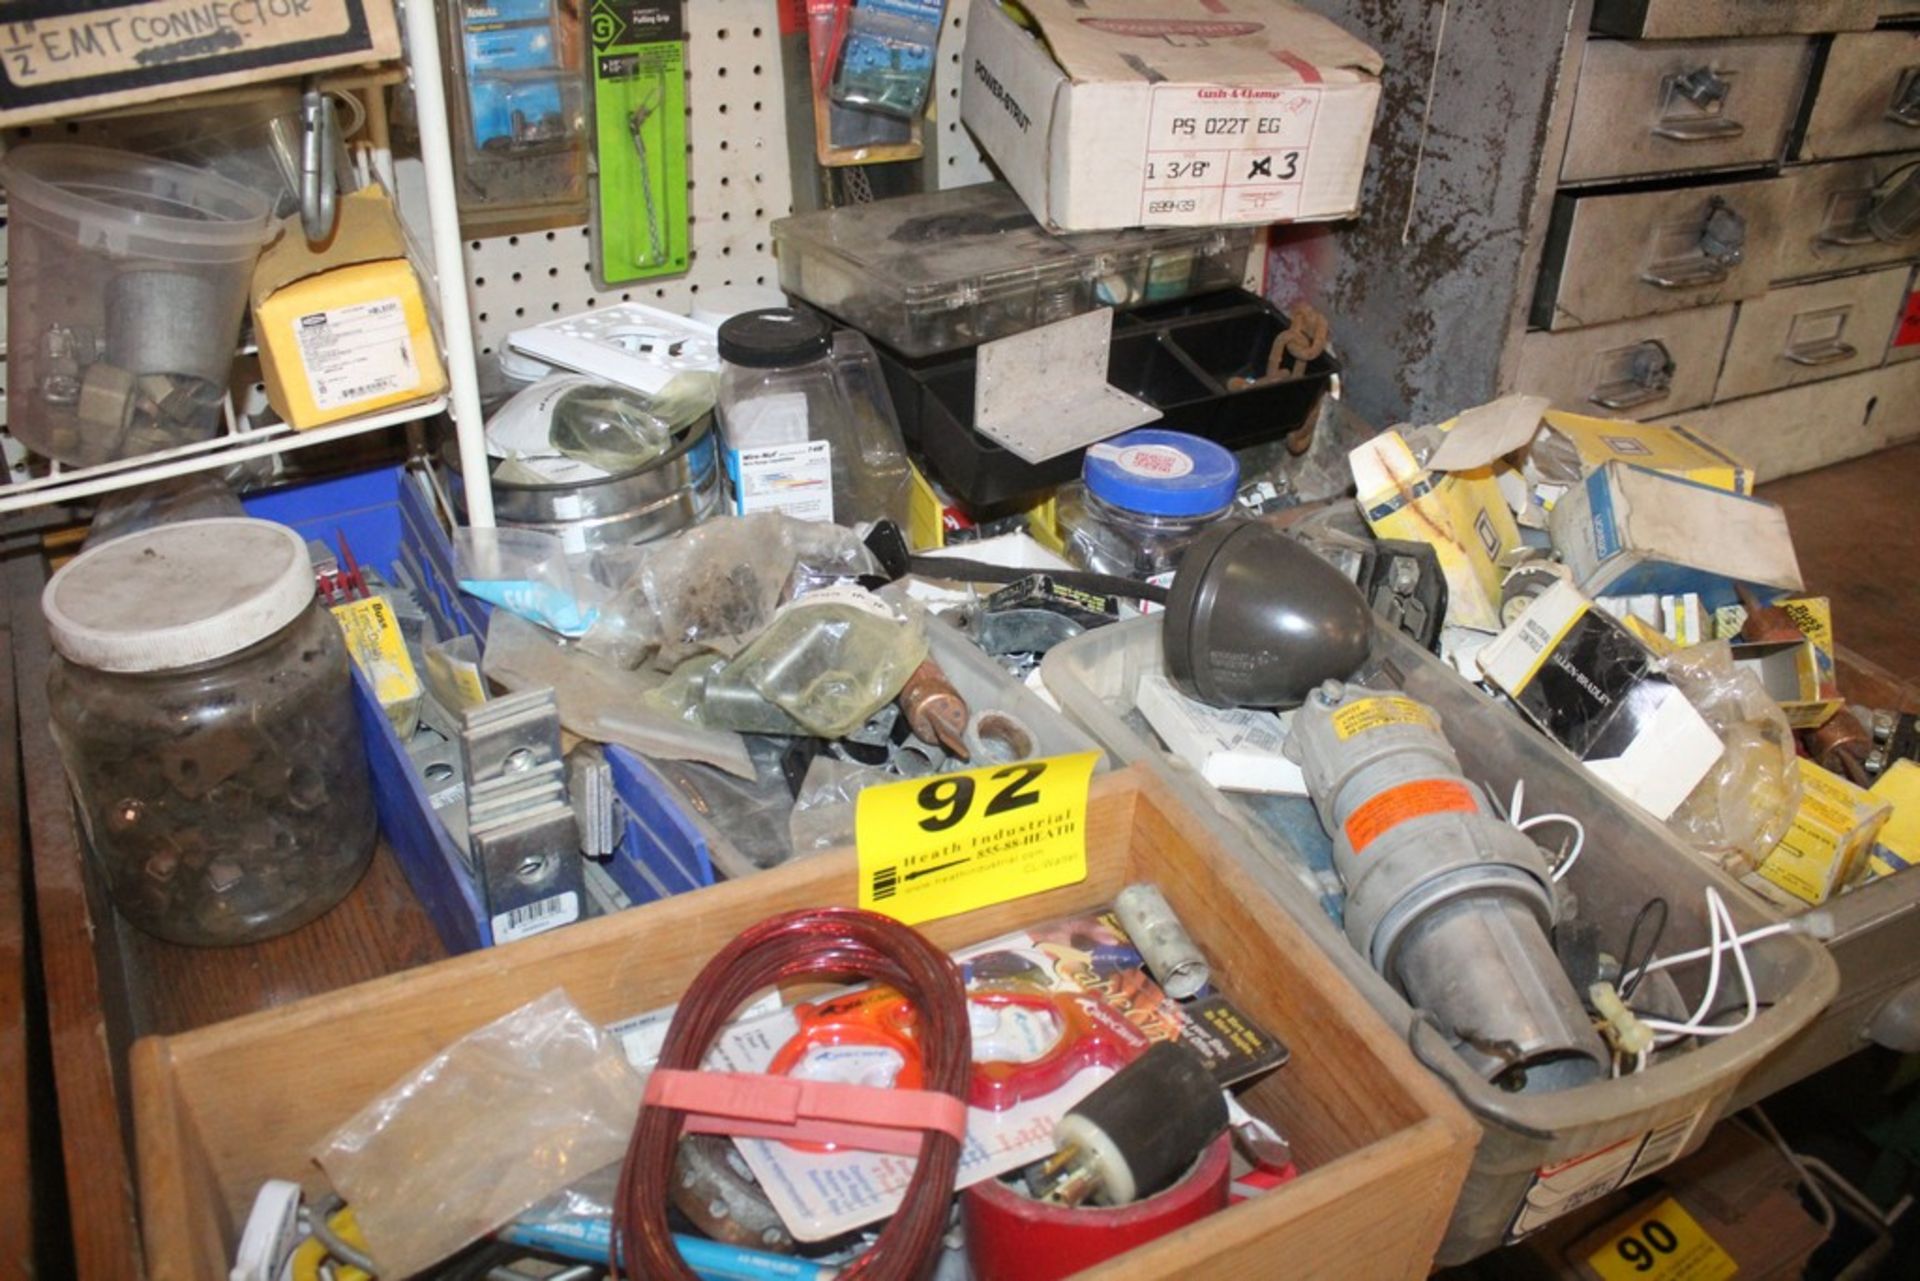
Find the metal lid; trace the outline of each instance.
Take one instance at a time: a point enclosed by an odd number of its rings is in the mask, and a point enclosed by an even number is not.
[[[154,672],[194,665],[236,653],[277,632],[299,616],[316,594],[314,574],[303,538],[287,526],[252,518],[219,518],[159,525],[88,550],[55,574],[43,592],[42,605],[54,647],[69,661],[101,671]]]
[[[722,360],[732,365],[759,368],[784,367],[808,363],[827,356],[831,343],[831,327],[818,314],[786,308],[768,308],[739,313],[722,323],[718,332],[718,350]]]
[[[1148,515],[1172,517],[1202,516],[1230,507],[1239,484],[1239,466],[1233,454],[1217,444],[1186,433],[1157,429],[1142,429],[1129,432],[1088,448],[1083,464],[1083,479],[1090,493],[1108,504]]]

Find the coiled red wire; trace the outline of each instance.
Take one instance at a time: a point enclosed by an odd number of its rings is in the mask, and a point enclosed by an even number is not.
[[[804,909],[769,918],[743,932],[706,965],[687,990],[670,1025],[658,1067],[696,1071],[722,1029],[745,1001],[771,985],[798,978],[872,980],[901,992],[917,1011],[926,1087],[966,1100],[970,1082],[971,1036],[961,975],[948,956],[912,929],[877,914],[850,908]],[[611,1267],[615,1281],[624,1274],[647,1281],[699,1281],[672,1244],[668,1219],[669,1185],[684,1116],[680,1109],[642,1107],[623,1165],[614,1207]],[[937,1259],[955,1186],[961,1144],[952,1135],[928,1130],[901,1205],[872,1247],[840,1274],[875,1281],[918,1281]]]

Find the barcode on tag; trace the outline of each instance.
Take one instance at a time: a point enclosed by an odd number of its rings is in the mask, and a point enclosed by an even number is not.
[[[1701,1115],[1695,1112],[1656,1128],[1649,1132],[1626,1176],[1622,1181],[1623,1185],[1669,1164],[1681,1154]]]
[[[493,938],[496,945],[532,936],[573,922],[579,918],[579,895],[572,890],[495,915],[491,921]]]

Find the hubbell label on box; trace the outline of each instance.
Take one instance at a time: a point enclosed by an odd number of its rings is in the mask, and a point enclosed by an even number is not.
[[[256,81],[266,72],[273,76],[384,61],[401,51],[390,0],[164,0],[114,5],[78,0],[26,0],[5,5],[0,45],[0,126],[42,119],[54,114],[103,109],[149,98],[164,87],[168,93],[219,88]]]
[[[1040,220],[1066,230],[1293,221],[1346,216],[1354,211],[1379,94],[1380,56],[1329,21],[1276,0],[1030,0],[1023,6],[1039,28],[1040,40],[992,3],[976,7],[967,25],[961,117]]]

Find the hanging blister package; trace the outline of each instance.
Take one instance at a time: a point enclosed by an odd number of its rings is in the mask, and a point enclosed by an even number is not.
[[[924,109],[933,75],[944,0],[854,0],[834,70],[832,96],[837,105],[911,120]]]
[[[585,120],[578,8],[555,0],[464,0],[454,8],[458,21],[443,24],[448,46],[449,98],[455,112],[456,189],[463,221],[490,225],[584,205]]]
[[[817,162],[830,167],[917,160],[923,155],[922,116],[932,72],[943,0],[886,0],[878,5],[861,0],[805,0]]]
[[[683,0],[602,0],[590,12],[594,192],[591,200],[595,275],[602,287],[686,271],[689,259],[689,230]]]

